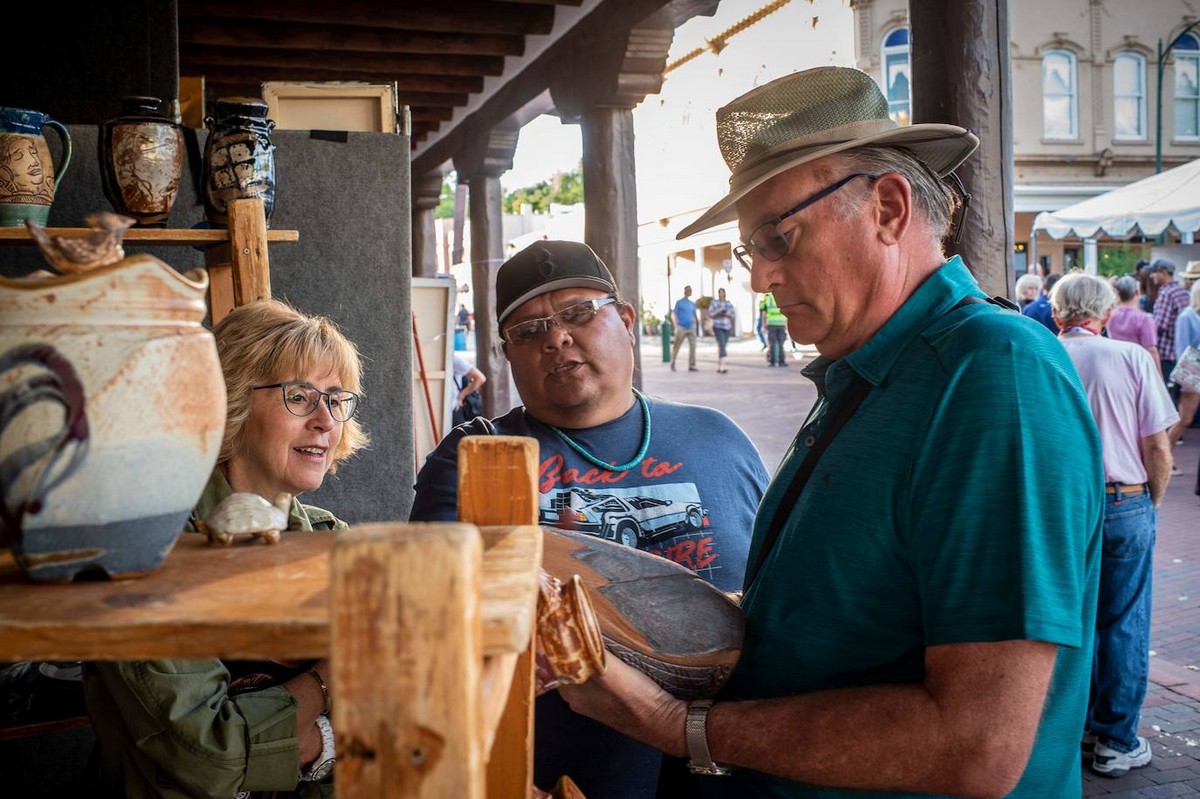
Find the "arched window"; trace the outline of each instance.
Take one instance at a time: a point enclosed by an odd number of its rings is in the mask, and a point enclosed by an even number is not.
[[[1045,139],[1077,139],[1078,133],[1076,62],[1074,54],[1068,51],[1050,50],[1043,55],[1042,66],[1043,112],[1043,134]]]
[[[1138,54],[1126,52],[1117,55],[1114,62],[1113,80],[1114,102],[1114,140],[1144,140],[1146,136],[1146,116],[1145,83],[1146,63],[1145,58]]]
[[[1174,97],[1175,119],[1174,137],[1178,139],[1200,139],[1200,39],[1190,33],[1180,39],[1173,49],[1174,59]]]
[[[889,106],[889,116],[899,125],[909,125],[911,120],[911,82],[909,47],[909,30],[905,26],[893,30],[884,37],[882,55],[884,90]]]

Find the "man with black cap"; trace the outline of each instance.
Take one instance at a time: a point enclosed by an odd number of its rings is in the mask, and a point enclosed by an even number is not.
[[[714,410],[651,398],[633,388],[635,311],[622,297],[608,268],[587,245],[570,241],[539,241],[502,263],[496,278],[497,320],[504,349],[523,405],[492,421],[480,417],[454,429],[428,458],[417,479],[415,503],[409,518],[415,521],[451,521],[457,517],[457,444],[464,435],[494,434],[532,436],[540,446],[540,516],[546,523],[580,530],[658,554],[686,566],[726,592],[741,589],[753,519],[767,481],[764,465],[752,443],[729,418]],[[536,710],[535,784],[551,785],[567,773],[589,799],[654,797],[662,754],[568,709],[556,692],[539,697]]]
[[[715,701],[677,701],[639,673],[615,662],[604,677],[559,690],[573,708],[690,761],[707,797],[1014,796],[1040,799],[1081,795],[1080,748],[1091,667],[1104,489],[1099,439],[1078,377],[1060,343],[998,302],[988,302],[960,257],[947,260],[942,249],[958,200],[944,180],[978,145],[972,133],[950,124],[896,125],[874,80],[856,69],[826,67],[799,72],[756,88],[717,111],[718,142],[732,173],[730,193],[679,234],[683,236],[737,218],[743,243],[735,249],[757,292],[773,292],[795,341],[814,344],[821,356],[803,371],[818,386],[818,399],[770,485],[756,520],[743,599],[747,639],[734,674]],[[1062,468],[1071,471],[1071,490],[1062,491]]]

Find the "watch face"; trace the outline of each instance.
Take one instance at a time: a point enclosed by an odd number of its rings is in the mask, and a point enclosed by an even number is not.
[[[335,762],[333,757],[320,763],[313,768],[309,781],[315,782],[323,779],[331,772]]]

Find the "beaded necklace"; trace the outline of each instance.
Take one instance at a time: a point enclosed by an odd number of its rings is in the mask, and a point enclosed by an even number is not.
[[[641,463],[645,457],[651,440],[651,420],[647,398],[637,390],[633,388],[633,392],[641,407],[644,427],[643,437],[639,448],[633,459],[623,464],[613,465],[602,461],[589,452],[560,429],[554,426],[550,426],[551,430],[574,451],[593,465],[610,472],[622,472],[635,467]]]

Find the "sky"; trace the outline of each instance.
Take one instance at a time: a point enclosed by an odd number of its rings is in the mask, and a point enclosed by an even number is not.
[[[521,128],[513,161],[513,168],[501,176],[500,181],[503,191],[508,192],[530,186],[547,179],[557,172],[567,172],[579,168],[582,155],[581,130],[580,125],[563,125],[557,117],[543,114]]]

